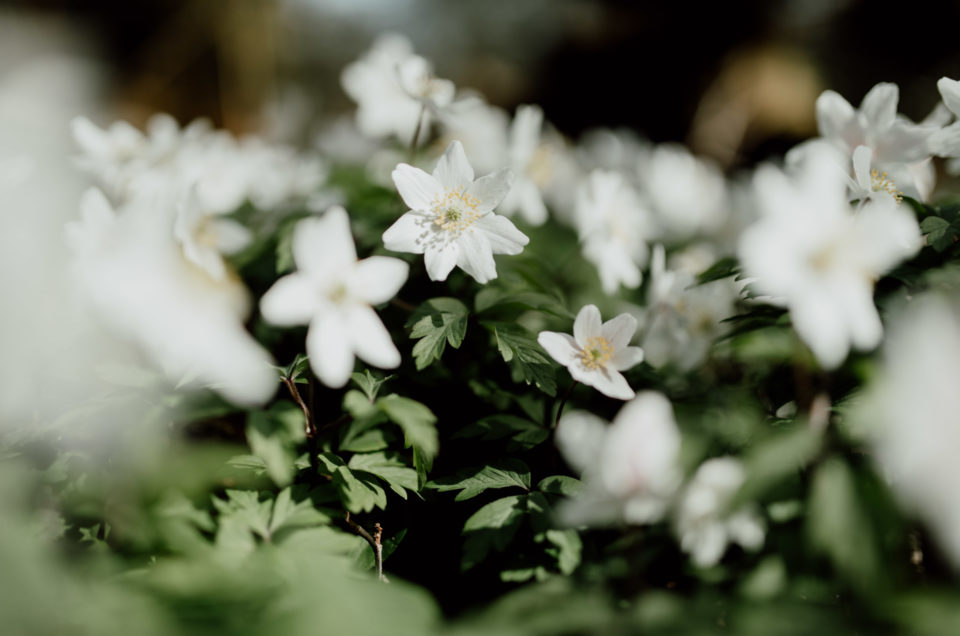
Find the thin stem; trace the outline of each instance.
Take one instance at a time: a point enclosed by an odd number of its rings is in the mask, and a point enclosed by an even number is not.
[[[422,105],[418,115],[417,122],[411,142],[408,154],[408,162],[412,164],[416,153],[417,145],[426,111],[426,105]]]
[[[554,428],[558,427],[561,416],[566,403],[572,393],[573,389],[579,382],[575,379],[569,386],[563,396],[556,414],[554,424]]]
[[[283,376],[282,380],[293,398],[303,412],[305,419],[305,433],[308,439],[312,439],[316,433],[316,427],[314,426],[310,410],[297,389],[295,379]]]
[[[345,518],[346,523],[351,529],[368,542],[374,553],[377,575],[379,580],[385,583],[390,582],[383,573],[382,544],[382,526],[378,523],[374,523],[374,532],[372,535],[360,525],[351,519],[349,510],[347,511]]]

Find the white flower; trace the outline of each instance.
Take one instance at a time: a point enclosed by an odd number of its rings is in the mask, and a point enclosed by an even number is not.
[[[874,449],[877,462],[903,507],[925,520],[939,544],[956,567],[960,568],[960,468],[956,452],[960,444],[960,319],[955,306],[938,296],[916,298],[894,319],[883,350],[883,368],[854,413],[856,429],[866,434]]]
[[[222,256],[237,253],[249,245],[253,241],[252,233],[245,226],[231,219],[219,218],[221,214],[207,214],[202,208],[194,189],[180,200],[173,226],[174,236],[187,259],[205,271],[215,280],[222,280],[227,274],[227,269]]]
[[[887,199],[899,204],[902,199],[902,195],[896,188],[895,184],[888,178],[886,173],[872,167],[873,150],[867,146],[859,146],[854,150],[852,158],[854,177],[849,183],[853,198],[858,199],[863,203],[877,199]]]
[[[266,321],[279,326],[309,325],[306,348],[312,368],[318,378],[329,387],[338,388],[346,383],[354,367],[354,354],[372,365],[392,369],[400,364],[400,356],[388,332],[371,306],[389,301],[408,278],[408,264],[398,259],[376,255],[358,262],[346,210],[334,206],[319,219],[311,218],[300,221],[294,231],[292,249],[298,271],[280,278],[261,299],[261,311]]]
[[[571,467],[582,473],[583,489],[576,497],[563,503],[558,512],[562,520],[569,525],[593,524],[602,525],[624,522],[634,524],[655,523],[663,518],[682,478],[678,462],[681,439],[669,401],[660,392],[642,392],[620,410],[611,425],[590,413],[575,411],[564,415],[558,424],[556,440],[559,448]]]
[[[426,269],[431,280],[444,281],[454,267],[458,266],[480,283],[485,283],[498,276],[493,254],[519,254],[529,240],[510,220],[493,212],[509,190],[512,179],[510,171],[505,169],[474,180],[474,172],[459,142],[453,141],[438,162],[432,176],[420,169],[404,163],[397,166],[392,175],[399,193],[410,209],[383,233],[385,248],[395,251],[424,254]]]
[[[434,77],[432,64],[421,56],[414,55],[398,63],[397,71],[401,87],[410,97],[416,100],[427,109],[437,112],[450,105],[453,101],[455,93],[455,85],[449,80]]]
[[[538,333],[538,342],[555,360],[566,366],[574,379],[595,388],[606,395],[628,401],[636,395],[620,372],[639,364],[643,359],[643,349],[628,345],[637,328],[637,321],[633,316],[624,313],[602,324],[599,309],[593,305],[586,305],[579,312],[574,323],[574,335],[547,331]]]
[[[724,279],[697,286],[694,273],[680,269],[666,270],[664,246],[657,244],[653,250],[642,344],[647,362],[657,368],[672,362],[685,372],[697,367],[707,356],[714,340],[723,333],[722,320],[733,315],[737,291],[732,281]]]
[[[731,500],[745,481],[745,472],[740,462],[733,457],[720,457],[707,460],[699,468],[682,493],[675,515],[675,528],[684,551],[690,553],[695,563],[701,567],[708,567],[716,564],[723,555],[729,543],[734,542],[749,550],[758,550],[764,542],[765,528],[762,519],[752,505],[745,505],[733,511],[729,510]]]
[[[604,291],[608,294],[614,294],[621,285],[631,289],[639,286],[642,278],[640,264],[646,262],[648,251],[647,241],[653,235],[653,220],[651,214],[642,204],[632,186],[618,173],[595,170],[579,188],[576,203],[576,222],[583,248],[584,257],[597,267]]]
[[[878,200],[856,213],[851,210],[846,194],[846,176],[836,168],[835,150],[825,145],[812,146],[794,179],[771,166],[760,167],[754,177],[754,191],[761,218],[743,233],[739,247],[739,255],[745,274],[756,279],[754,283],[759,292],[773,296],[776,303],[788,307],[796,331],[826,368],[835,368],[845,359],[851,345],[859,349],[870,349],[878,344],[882,336],[882,326],[873,301],[873,284],[878,277],[918,251],[921,245],[921,233],[912,212],[890,200]]]
[[[503,209],[506,214],[520,212],[525,221],[533,225],[541,225],[547,220],[547,211],[540,188],[545,186],[550,176],[549,152],[541,143],[541,130],[543,123],[543,111],[537,106],[520,106],[517,110],[509,133],[509,154],[511,168],[517,176],[516,180],[504,202]]]
[[[250,308],[248,292],[234,275],[215,279],[186,258],[170,231],[170,218],[174,205],[169,194],[161,191],[130,201],[117,214],[100,190],[92,189],[81,200],[81,220],[66,227],[73,254],[72,268],[78,290],[112,332],[136,343],[176,383],[188,377],[209,386],[234,403],[253,405],[265,402],[275,392],[276,380],[271,358],[242,327]]]
[[[685,239],[698,233],[710,233],[722,226],[727,218],[727,200],[726,183],[722,173],[715,165],[693,155],[684,147],[677,144],[660,144],[640,162],[640,180],[664,231],[671,236],[680,239]]]
[[[960,157],[960,120],[934,133],[930,139],[930,148],[937,156],[952,157]],[[960,117],[960,82],[943,76],[938,82],[937,86],[945,106],[954,115]]]

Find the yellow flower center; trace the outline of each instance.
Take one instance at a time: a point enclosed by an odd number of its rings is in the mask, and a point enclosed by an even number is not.
[[[891,195],[898,204],[902,201],[902,192],[897,189],[895,184],[892,179],[889,179],[886,172],[879,173],[877,169],[871,170],[871,189],[875,192],[885,192]]]
[[[580,354],[580,361],[583,366],[590,370],[601,368],[605,368],[606,364],[612,356],[614,351],[612,346],[604,337],[596,337],[594,338],[588,338]]]
[[[464,188],[447,191],[443,196],[438,196],[433,203],[433,210],[436,215],[434,221],[440,228],[452,233],[459,234],[468,228],[481,216],[477,210],[479,200],[467,194]]]
[[[329,290],[328,295],[329,300],[334,303],[338,304],[343,302],[347,297],[347,289],[343,284],[339,284]]]

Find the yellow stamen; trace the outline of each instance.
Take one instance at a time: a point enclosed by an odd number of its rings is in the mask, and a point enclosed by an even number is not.
[[[436,215],[434,222],[442,229],[459,235],[482,216],[477,211],[479,200],[465,193],[465,189],[461,188],[445,192],[443,196],[438,196],[434,201],[432,207]]]
[[[892,179],[889,179],[886,172],[881,173],[876,169],[871,170],[871,189],[875,192],[885,192],[891,195],[898,205],[902,200],[902,192],[897,189],[895,184]]]
[[[612,356],[614,351],[612,346],[604,337],[597,337],[593,338],[588,338],[584,346],[580,355],[580,361],[584,367],[591,370],[601,368],[605,368],[606,364]]]

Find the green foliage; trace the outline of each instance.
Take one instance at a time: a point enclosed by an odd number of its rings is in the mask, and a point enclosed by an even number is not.
[[[410,337],[418,340],[412,351],[418,371],[424,369],[435,360],[439,360],[447,344],[456,349],[459,348],[465,337],[467,326],[468,308],[458,300],[453,298],[433,298],[422,304],[413,314],[407,323],[407,327],[412,327]]]
[[[502,459],[485,466],[461,470],[454,476],[436,480],[428,483],[427,487],[442,492],[456,490],[460,491],[456,497],[456,501],[466,500],[474,497],[489,489],[519,487],[525,490],[530,490],[530,470],[522,461],[511,459]]]
[[[550,396],[556,396],[555,364],[542,353],[542,349],[536,341],[523,329],[515,325],[497,322],[483,322],[482,324],[493,334],[497,348],[505,362],[512,363],[511,367],[520,380],[528,384],[532,384]]]

